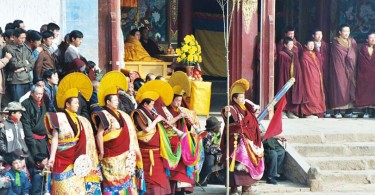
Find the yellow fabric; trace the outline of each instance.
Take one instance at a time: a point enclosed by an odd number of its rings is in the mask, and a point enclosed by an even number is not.
[[[130,35],[129,35],[126,40],[125,42],[124,61],[133,61],[152,62],[161,62],[162,60],[157,59],[150,56],[148,52],[144,49],[140,41],[135,38],[134,36]]]
[[[212,82],[195,81],[193,82],[192,83],[192,91],[191,95],[190,104],[191,109],[196,111],[197,115],[204,115],[208,116],[209,114],[210,108],[211,92],[211,88]]]
[[[184,90],[186,96],[189,97],[191,96],[191,82],[186,73],[185,73],[181,71],[175,71],[171,76],[168,81],[169,84],[173,87],[178,85],[179,86]],[[166,105],[168,105],[167,103]]]
[[[139,94],[141,93],[137,93],[136,100],[139,103],[141,103],[144,99],[149,98],[153,100],[154,101],[158,99],[159,98],[159,94],[157,92],[151,91],[146,91],[146,92]]]
[[[120,134],[121,133],[121,129],[117,129],[119,130],[112,130],[112,131],[108,133],[103,136],[103,141],[106,142],[113,139],[117,138]]]
[[[145,94],[145,95],[142,93],[149,92],[153,92],[158,94],[157,98],[153,93],[151,97],[148,97],[148,98],[155,100],[160,96],[165,105],[169,105],[173,100],[173,89],[171,86],[171,85],[164,81],[158,80],[153,80],[144,84],[138,91],[136,97],[136,99],[138,103],[142,102],[143,99],[147,97],[147,95],[151,95],[151,93]],[[152,98],[154,98],[156,97],[156,99],[154,99]],[[146,97],[142,97],[145,96],[146,95]]]
[[[368,50],[370,57],[372,56],[373,52],[373,46],[370,46],[369,45]]]
[[[349,39],[345,39],[342,37],[340,35],[338,40],[341,45],[346,47],[349,48],[350,47],[350,43],[351,43]]]
[[[83,96],[86,101],[90,99],[92,95],[93,89],[91,81],[86,75],[82,73],[75,72],[69,74],[62,79],[58,86],[57,94],[56,95],[56,99],[58,108],[63,109],[64,109],[65,105],[65,101],[69,98],[74,97],[78,97],[78,92]]]
[[[154,159],[153,150],[150,149],[149,151],[150,161],[151,162],[150,167],[150,176],[152,176],[152,168],[154,165]]]
[[[173,87],[173,91],[175,95],[182,95],[180,96],[184,95],[185,91],[183,90],[181,86],[177,85]]]
[[[120,89],[126,91],[128,88],[128,81],[127,81],[125,76],[119,71],[112,71],[107,73],[106,73],[101,80],[98,89],[98,102],[100,106],[105,106],[105,97],[109,95],[115,95],[118,93],[118,89]]]
[[[77,125],[78,124],[77,115],[76,113],[72,112],[67,109],[64,110],[69,114],[69,115],[72,119],[75,124]]]
[[[250,86],[249,82],[245,79],[241,78],[243,79],[240,79],[236,81],[231,85],[230,92],[230,96],[231,98],[234,93],[238,93],[242,94],[246,92],[250,87]]]
[[[225,57],[226,55],[225,51],[226,51],[224,43],[224,36],[223,32],[218,32],[203,30],[195,30],[195,37],[202,47],[202,62],[200,66],[202,70],[204,75],[216,76],[227,77],[226,61]]]

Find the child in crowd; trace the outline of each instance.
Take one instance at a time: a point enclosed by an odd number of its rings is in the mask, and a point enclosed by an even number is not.
[[[22,160],[20,156],[16,154],[11,154],[9,164],[11,164],[11,169],[4,175],[7,176],[11,181],[12,185],[8,190],[7,195],[20,194],[24,195],[29,194],[29,189],[30,191],[31,185],[29,181],[28,181],[26,173],[22,171]]]
[[[5,176],[5,167],[3,166],[4,160],[4,159],[1,155],[0,158],[0,194],[3,195],[1,194],[6,194],[9,187],[11,187],[11,183],[9,178]]]
[[[41,194],[43,189],[45,188],[45,184],[46,182],[43,177],[44,177],[43,172],[44,168],[45,168],[48,161],[48,155],[43,153],[38,153],[34,158],[35,166],[31,174],[32,176],[32,183],[31,194]]]

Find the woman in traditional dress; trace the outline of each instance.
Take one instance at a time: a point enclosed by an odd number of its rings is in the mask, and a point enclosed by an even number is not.
[[[233,83],[230,89],[231,106],[226,106],[222,111],[222,115],[225,122],[227,122],[227,117],[229,117],[229,129],[229,142],[228,144],[224,138],[221,144],[221,150],[224,154],[222,156],[226,156],[226,146],[229,145],[230,167],[230,178],[229,178],[231,190],[231,194],[240,194],[237,190],[238,186],[242,186],[242,194],[251,194],[251,185],[255,183],[258,180],[262,178],[264,169],[264,151],[261,138],[261,134],[258,122],[254,114],[255,110],[250,101],[246,99],[244,94],[249,88],[249,82],[243,78]],[[226,131],[224,131],[223,137],[226,137]]]
[[[169,181],[165,169],[169,167],[175,167],[180,160],[181,152],[180,146],[177,150],[175,154],[173,153],[164,125],[169,125],[165,118],[157,113],[154,107],[155,100],[159,99],[159,96],[173,98],[173,91],[167,90],[163,90],[168,83],[161,81],[150,81],[140,88],[137,94],[136,99],[139,104],[137,109],[133,111],[132,116],[135,126],[138,131],[137,135],[140,149],[142,154],[142,159],[144,166],[144,171],[147,189],[146,194],[156,194],[160,195],[165,194],[170,194],[171,192]]]
[[[138,194],[138,183],[138,179],[142,179],[143,175],[142,158],[138,144],[136,132],[132,121],[129,115],[117,109],[119,103],[117,94],[119,89],[126,91],[128,86],[126,78],[121,72],[113,71],[105,74],[100,83],[98,90],[98,96],[99,106],[103,106],[104,110],[94,112],[92,116],[93,121],[98,130],[96,136],[99,153],[99,157],[103,178],[103,195],[120,194]],[[141,177],[136,178],[136,173]]]
[[[101,174],[98,168],[99,162],[92,128],[90,123],[87,119],[76,114],[79,106],[79,102],[78,98],[79,92],[88,101],[92,94],[92,87],[90,79],[85,75],[81,73],[70,73],[60,82],[56,96],[58,108],[63,110],[63,112],[52,113],[52,112],[47,113],[44,118],[50,145],[50,158],[47,165],[52,169],[52,194],[94,194],[101,195],[100,180]]]

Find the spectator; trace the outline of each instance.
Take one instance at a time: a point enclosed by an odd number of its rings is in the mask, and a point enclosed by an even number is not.
[[[140,32],[136,29],[132,29],[134,30],[130,31],[125,41],[124,60],[125,61],[134,61],[153,62],[159,62],[163,60],[161,60],[151,57],[149,53],[144,49],[140,41]]]
[[[277,184],[277,180],[281,181],[285,180],[285,176],[281,173],[283,173],[285,150],[278,141],[279,140],[283,142],[286,141],[285,138],[281,137],[273,137],[263,141],[265,159],[266,163],[266,171],[265,175],[267,179],[266,178],[266,182],[269,184]]]
[[[221,122],[215,117],[209,117],[206,121],[206,127],[205,125],[206,130],[208,133],[204,139],[203,142],[204,149],[205,155],[204,163],[202,169],[200,173],[200,181],[201,185],[205,185],[207,184],[208,176],[212,173],[216,171],[218,171],[219,165],[222,155],[220,148],[221,134]]]
[[[135,79],[133,83],[134,87],[134,95],[135,97],[139,89],[145,82],[143,79],[139,78],[138,78],[136,79]]]
[[[9,163],[8,158],[11,157],[11,154],[17,151],[20,154],[28,154],[28,149],[24,139],[24,133],[23,126],[20,120],[25,109],[19,102],[10,102],[7,107],[8,112],[9,110],[8,118],[4,122],[4,126],[1,130],[0,141],[0,153]]]
[[[34,30],[28,30],[26,34],[26,46],[32,54],[35,62],[38,58],[39,53],[42,51],[42,47],[40,47],[41,45],[42,37],[40,33]]]
[[[47,154],[39,153],[34,157],[35,167],[32,169],[33,171],[32,175],[31,173],[32,179],[32,186],[30,194],[32,194],[36,195],[44,193],[42,190],[45,186],[46,181],[43,180],[43,171],[47,164],[48,160],[48,156]]]
[[[42,33],[46,31],[47,31],[47,24],[43,24],[40,28],[40,31],[38,32]]]
[[[14,24],[12,23],[7,23],[5,27],[5,31],[8,30],[14,30],[15,28]]]
[[[66,51],[68,48],[70,44],[69,37],[69,33],[65,35],[64,40],[65,41],[62,41],[58,47],[58,48],[53,54],[54,57],[56,61],[55,65],[56,67],[57,73],[58,71],[59,78],[62,78],[66,73],[63,72],[63,68],[65,65],[65,60],[64,56]]]
[[[159,75],[155,77],[155,80],[161,80],[166,82],[166,80],[163,76]]]
[[[33,167],[34,163],[33,158],[39,153],[48,154],[46,138],[46,131],[43,117],[47,111],[46,106],[43,100],[44,90],[43,86],[33,85],[30,96],[29,98],[22,102],[22,106],[26,109],[23,113],[21,120],[22,124],[24,128],[24,135],[26,144],[29,150],[31,156],[28,160],[28,167]]]
[[[70,33],[69,38],[70,44],[66,51],[64,56],[65,64],[63,67],[63,71],[67,74],[71,73],[72,72],[85,72],[87,63],[87,60],[82,56],[81,55],[78,49],[79,48],[81,44],[83,39],[83,33],[77,30],[74,30]]]
[[[10,53],[6,52],[4,58],[0,59],[0,110],[1,108],[1,103],[2,97],[5,93],[5,85],[6,81],[5,80],[5,76],[4,69],[5,67],[12,57],[12,55]]]
[[[10,44],[5,46],[4,51],[9,53],[13,56],[6,67],[8,86],[10,88],[10,92],[12,96],[11,101],[19,101],[20,97],[30,90],[32,79],[32,72],[35,61],[31,54],[24,44],[26,37],[26,31],[20,28],[15,30],[13,35],[14,41]]]
[[[150,80],[155,80],[156,78],[156,76],[152,73],[148,73],[146,76],[145,82],[152,81]]]
[[[42,77],[44,71],[50,69],[54,69],[55,67],[55,60],[52,54],[53,54],[52,42],[53,40],[53,33],[49,31],[47,31],[42,34],[43,40],[42,46],[42,50],[39,55],[35,63],[34,70],[34,77]]]
[[[56,51],[58,48],[58,44],[61,44],[58,42],[60,42],[58,38],[59,36],[60,31],[60,27],[57,24],[53,23],[49,23],[47,26],[47,30],[53,33],[53,39],[52,48],[52,52]]]
[[[10,188],[12,186],[11,179],[10,181],[9,177],[6,177],[5,174],[5,166],[4,168],[5,161],[3,157],[1,155],[0,158],[0,194],[3,195],[7,193],[9,187]]]
[[[13,36],[14,30],[12,29],[8,29],[10,30],[6,30],[2,35],[5,41],[6,45],[11,44],[14,40]]]
[[[30,181],[29,183],[26,173],[22,171],[22,164],[20,155],[12,154],[11,159],[8,163],[11,165],[11,168],[5,175],[10,178],[12,185],[8,190],[7,194],[10,195],[16,194],[25,195],[29,194],[29,191],[31,187]]]
[[[56,100],[57,87],[59,80],[59,78],[56,70],[54,69],[50,69],[43,72],[43,79],[45,83],[45,90],[44,95],[45,93],[44,101],[46,105],[48,113],[49,112],[57,112],[55,99]]]
[[[26,28],[25,24],[22,20],[16,19],[18,20],[14,20],[13,25],[14,25],[14,29],[20,28],[26,30]]]
[[[130,115],[133,110],[136,109],[137,105],[134,95],[134,87],[133,83],[129,82],[128,86],[128,90],[126,92],[121,90],[119,92],[119,101],[118,110],[124,111],[125,112]]]
[[[38,78],[34,78],[33,81],[33,85],[43,86],[41,87],[45,88],[45,84],[42,78],[36,77]],[[25,100],[28,99],[31,93],[31,90],[29,91],[24,95],[20,98],[19,102],[21,103]]]

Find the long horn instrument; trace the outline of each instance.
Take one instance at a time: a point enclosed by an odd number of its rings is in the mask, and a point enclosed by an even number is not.
[[[187,116],[186,119],[190,122],[191,126],[195,129],[195,131],[198,135],[199,138],[202,139],[207,135],[207,131],[206,133],[205,129],[200,129],[197,125],[193,123],[193,121],[187,113],[183,112],[184,111],[180,108],[182,107],[178,107],[179,112],[183,113]]]

